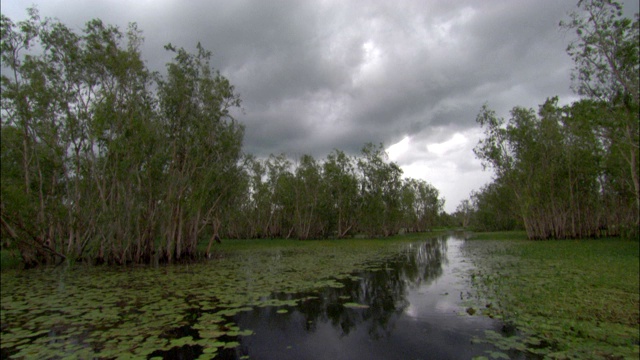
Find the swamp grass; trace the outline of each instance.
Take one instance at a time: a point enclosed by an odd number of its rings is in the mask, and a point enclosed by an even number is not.
[[[602,239],[532,241],[523,239],[523,234],[516,232],[472,236],[478,241],[467,241],[463,250],[477,267],[470,276],[484,305],[480,306],[485,315],[502,319],[512,331],[508,336],[487,332],[487,339],[504,350],[513,349],[524,351],[534,356],[554,358],[637,359],[639,355],[640,286],[639,281],[639,244],[638,240]]]

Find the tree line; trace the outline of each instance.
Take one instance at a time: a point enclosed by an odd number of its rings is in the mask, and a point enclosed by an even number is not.
[[[0,215],[3,247],[12,243],[18,249],[26,266],[70,260],[120,264],[131,263],[169,262],[197,257],[199,247],[206,243],[206,254],[220,237],[253,238],[282,237],[303,239],[352,236],[361,233],[370,236],[388,236],[402,231],[423,231],[432,227],[444,204],[436,188],[421,180],[403,179],[399,165],[388,161],[382,145],[365,144],[361,156],[352,157],[337,149],[320,162],[308,154],[293,162],[283,155],[260,159],[242,152],[244,128],[231,114],[241,101],[230,82],[210,65],[211,53],[198,44],[195,54],[168,44],[165,49],[173,54],[164,75],[148,70],[141,56],[142,35],[134,23],[124,31],[98,20],[89,21],[80,34],[55,19],[41,19],[36,9],[28,9],[29,19],[15,23],[4,15],[0,18],[2,73],[1,113],[2,117]]]
[[[261,160],[249,155],[245,160],[246,180],[242,192],[224,219],[224,233],[225,237],[248,238],[276,237],[305,239],[320,238],[341,238],[358,234],[365,234],[369,236],[390,236],[402,231],[429,231],[435,224],[444,204],[437,189],[423,180],[403,179],[401,170],[397,164],[388,161],[382,144],[376,145],[369,143],[364,146],[360,156],[352,157],[339,150],[334,150],[321,162],[308,155],[303,155],[294,164],[283,155],[274,156]]]
[[[579,1],[579,11],[572,14],[569,21],[561,22],[561,27],[575,32],[577,39],[567,49],[575,64],[573,75],[574,87],[581,100],[559,107],[557,97],[550,98],[537,110],[514,107],[508,120],[499,117],[485,105],[477,116],[477,122],[484,130],[484,137],[474,150],[477,157],[496,172],[492,183],[475,192],[458,206],[457,217],[463,224],[486,230],[503,230],[523,227],[531,239],[596,237],[601,236],[638,236],[640,205],[638,162],[640,110],[639,105],[640,42],[638,13],[633,20],[623,16],[622,7],[619,3],[608,0]]]

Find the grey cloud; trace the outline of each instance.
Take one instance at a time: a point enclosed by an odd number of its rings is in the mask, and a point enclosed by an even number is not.
[[[137,22],[145,35],[144,55],[151,69],[161,70],[172,55],[162,49],[168,42],[193,50],[198,41],[213,52],[212,64],[228,77],[242,97],[244,112],[237,118],[246,125],[245,150],[262,157],[270,153],[311,154],[323,157],[335,147],[356,154],[366,142],[393,144],[409,134],[418,150],[402,159],[407,164],[420,158],[432,159],[433,155],[425,151],[426,145],[444,142],[456,132],[465,133],[477,128],[475,116],[485,101],[503,117],[515,104],[535,108],[548,97],[572,98],[570,72],[573,65],[565,50],[573,35],[558,29],[558,22],[576,9],[574,1],[532,0],[508,1],[480,1],[472,0],[449,2],[436,0],[356,1],[327,0],[322,2],[289,0],[274,1],[248,0],[221,2],[199,0],[181,1],[159,0],[154,2],[61,0],[54,2],[36,1],[43,16],[57,17],[79,30],[88,19],[97,17],[122,27],[132,21]],[[4,0],[2,11],[16,20],[26,15],[19,0]],[[478,169],[472,154],[467,154],[457,167],[462,171]],[[638,2],[625,1],[632,12],[637,12]]]

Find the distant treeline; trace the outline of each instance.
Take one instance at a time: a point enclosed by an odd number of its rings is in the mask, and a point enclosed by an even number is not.
[[[561,23],[562,28],[575,31],[578,39],[567,48],[575,63],[573,77],[575,89],[583,99],[566,106],[559,106],[557,97],[548,99],[538,110],[514,107],[507,123],[485,105],[476,120],[484,128],[485,136],[475,149],[476,156],[497,173],[494,182],[472,194],[471,199],[463,201],[457,209],[457,217],[461,224],[484,230],[502,230],[524,227],[531,239],[596,237],[601,236],[618,236],[637,237],[640,224],[639,170],[638,166],[640,110],[639,106],[640,42],[638,13],[633,20],[623,17],[621,4],[609,1],[592,0],[579,2],[580,11],[572,15],[570,21]]]
[[[29,9],[29,19],[16,23],[2,15],[2,89],[1,190],[0,215],[3,245],[18,249],[26,266],[69,260],[116,264],[164,262],[195,258],[199,244],[208,255],[214,242],[223,237],[247,238],[290,237],[302,239],[347,237],[357,234],[385,236],[404,231],[423,231],[432,227],[444,205],[436,189],[423,181],[401,178],[402,171],[394,162],[388,162],[382,145],[366,144],[360,157],[350,157],[337,149],[320,162],[305,154],[294,164],[283,155],[261,160],[242,153],[243,127],[231,115],[231,110],[240,106],[240,100],[230,82],[210,67],[210,53],[198,45],[196,54],[169,45],[165,48],[174,54],[164,76],[149,71],[141,57],[142,35],[133,23],[125,32],[96,20],[88,22],[80,35],[58,21],[40,18],[37,10]]]

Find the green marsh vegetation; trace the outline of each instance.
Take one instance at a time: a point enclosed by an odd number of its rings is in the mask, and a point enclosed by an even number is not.
[[[342,280],[354,278],[353,272],[367,269],[376,270],[390,257],[397,256],[406,247],[418,241],[424,244],[425,236],[411,235],[393,239],[366,240],[362,239],[309,241],[281,240],[229,240],[217,249],[215,260],[189,264],[118,267],[77,265],[73,267],[41,268],[26,270],[5,270],[2,275],[1,301],[3,358],[42,358],[74,356],[80,358],[127,356],[138,357],[158,356],[179,349],[201,352],[200,358],[212,358],[237,347],[242,337],[252,336],[252,329],[240,328],[232,319],[237,313],[270,306],[278,315],[286,316],[290,309],[314,299],[295,295],[328,287],[343,288]],[[347,295],[335,301],[349,311],[365,310],[369,305],[360,303],[361,298]],[[441,242],[435,242],[432,251],[441,255]],[[417,267],[412,271],[417,279],[421,269]],[[284,295],[272,298],[273,293]]]
[[[494,343],[503,350],[514,349],[552,358],[587,358],[600,359],[635,358],[639,357],[640,331],[640,269],[640,244],[637,240],[605,239],[531,241],[523,239],[524,233],[507,233],[482,234],[464,244],[465,253],[477,267],[470,276],[483,301],[479,307],[484,315],[504,320],[511,332],[507,335],[489,332],[484,340]]]

